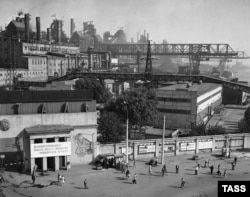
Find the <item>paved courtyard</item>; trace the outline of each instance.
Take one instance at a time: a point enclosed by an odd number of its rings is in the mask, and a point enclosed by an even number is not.
[[[136,161],[136,167],[130,167],[131,174],[137,173],[137,184],[132,184],[132,180],[127,180],[124,174],[114,169],[95,171],[91,165],[79,166],[75,166],[70,170],[60,172],[66,177],[66,182],[63,186],[57,185],[57,172],[51,172],[49,176],[37,176],[35,185],[32,185],[31,176],[12,172],[4,172],[4,177],[6,182],[1,185],[5,196],[10,197],[42,197],[46,196],[51,197],[58,196],[63,197],[72,196],[76,197],[80,196],[93,197],[99,196],[108,197],[148,197],[157,196],[180,197],[196,197],[200,196],[209,197],[213,197],[217,196],[217,181],[225,178],[216,174],[218,164],[221,164],[222,173],[227,168],[229,174],[227,180],[250,180],[250,153],[233,152],[230,159],[224,159],[219,157],[219,153],[207,153],[199,154],[199,161],[201,165],[198,175],[194,175],[194,170],[197,163],[191,159],[192,155],[176,156],[165,157],[165,161],[168,173],[163,177],[161,171],[162,165],[160,164],[156,167],[152,167],[153,172],[152,176],[148,176],[148,171],[149,165],[146,164],[147,160]],[[210,169],[203,166],[206,159],[210,159],[215,168],[213,176],[210,173]],[[235,171],[232,171],[231,164],[235,155],[239,156]],[[181,178],[183,176],[186,182],[184,189],[180,188]],[[84,189],[83,181],[86,177],[90,189]],[[175,173],[175,167],[177,163],[180,167],[179,175]]]

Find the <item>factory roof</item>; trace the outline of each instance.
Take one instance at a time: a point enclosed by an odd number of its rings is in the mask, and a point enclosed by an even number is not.
[[[13,23],[13,25],[17,27],[18,28],[24,29],[25,27],[24,22],[20,22],[13,20],[9,23]],[[9,24],[9,25],[10,25],[11,24]]]
[[[200,83],[202,84],[195,83],[189,86],[188,83],[184,83],[180,84],[176,84],[164,87],[159,88],[156,90],[166,91],[181,91],[181,90],[193,92],[197,92],[197,96],[201,95],[205,93],[215,89],[222,86],[220,84],[212,83]]]
[[[73,127],[68,125],[37,125],[32,127],[26,128],[25,127],[25,131],[30,135],[43,134],[49,134],[54,133],[52,134],[61,133],[71,133],[69,132],[73,130]]]

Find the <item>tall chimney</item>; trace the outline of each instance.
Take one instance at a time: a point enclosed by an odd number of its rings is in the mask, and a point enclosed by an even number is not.
[[[139,40],[139,32],[137,32],[137,44]]]
[[[25,14],[25,22],[24,20],[25,24],[25,40],[28,41],[29,41],[30,37],[29,32],[29,14]]]
[[[40,17],[36,17],[36,22],[37,36],[37,40],[40,41],[41,40],[41,36],[40,25]]]
[[[50,42],[51,42],[51,29],[49,28],[47,28],[47,41]]]
[[[70,38],[72,36],[75,29],[75,25],[74,20],[75,19],[71,18],[70,25]]]
[[[60,20],[56,20],[56,29],[57,35],[56,40],[58,44],[61,44],[61,39],[62,25],[62,21]]]
[[[147,33],[147,40],[149,40],[149,33]]]
[[[146,39],[146,30],[144,30],[144,36]]]

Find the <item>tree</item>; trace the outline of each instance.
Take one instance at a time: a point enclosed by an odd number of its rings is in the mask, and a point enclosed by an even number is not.
[[[94,95],[94,99],[96,99],[97,103],[105,103],[109,101],[111,99],[112,95],[106,87],[99,81],[94,78],[82,78],[76,81],[75,89],[91,89],[93,91]]]
[[[250,125],[250,105],[246,110],[244,116],[246,122],[249,127]]]
[[[207,130],[207,135],[218,135],[225,134],[226,133],[226,129],[222,126],[218,125],[213,125],[215,126],[210,126]]]
[[[238,124],[238,128],[241,133],[249,133],[250,131],[250,124],[249,126],[245,118],[244,118],[240,120]]]
[[[207,133],[206,128],[206,124],[204,124],[203,122],[197,125],[192,128],[192,135],[200,136],[208,134]]]
[[[123,140],[125,135],[125,130],[123,126],[122,127],[122,122],[121,120],[116,113],[112,112],[107,112],[107,111],[102,113],[100,118],[98,122],[98,132],[101,136],[100,137],[100,141],[105,142],[119,142]]]
[[[120,115],[124,121],[126,120],[127,116],[127,111],[128,113],[129,123],[132,128],[140,130],[142,126],[147,125],[145,124],[149,125],[153,123],[158,114],[158,112],[156,108],[157,102],[157,100],[154,91],[150,90],[146,90],[148,91],[129,91],[125,92],[115,100],[112,100],[106,108],[107,110],[112,111]]]

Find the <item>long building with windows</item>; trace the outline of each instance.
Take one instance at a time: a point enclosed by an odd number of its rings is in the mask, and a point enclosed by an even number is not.
[[[188,129],[203,122],[206,123],[213,114],[214,112],[214,108],[222,103],[222,87],[220,84],[206,83],[196,84],[187,83],[182,84],[175,84],[168,86],[159,88],[156,90],[156,94],[158,101],[158,105],[157,107],[160,112],[166,116],[166,128],[175,129],[179,128]]]

